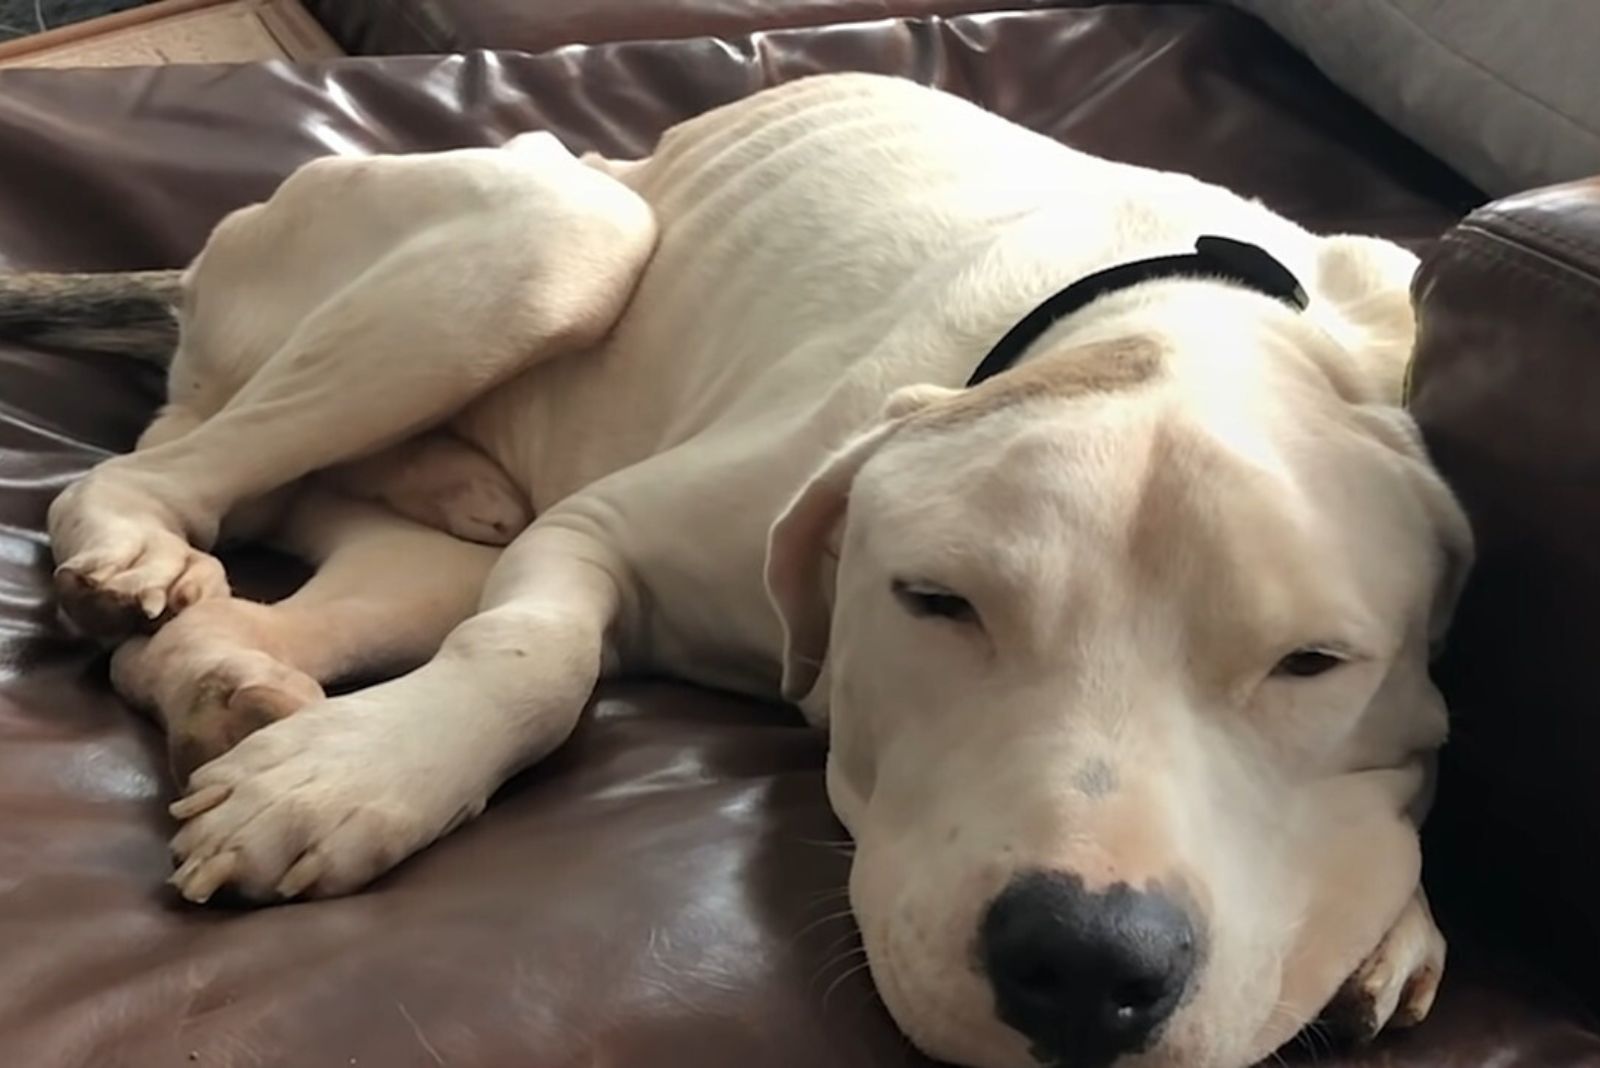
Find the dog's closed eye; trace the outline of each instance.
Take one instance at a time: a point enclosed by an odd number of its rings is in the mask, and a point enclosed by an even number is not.
[[[1307,647],[1293,651],[1279,660],[1271,672],[1273,677],[1308,678],[1323,675],[1345,664],[1348,660],[1338,654],[1327,650],[1313,647]]]
[[[937,584],[916,580],[895,579],[891,583],[891,591],[898,602],[911,615],[918,618],[939,618],[961,623],[978,623],[978,616],[971,603],[958,594]]]

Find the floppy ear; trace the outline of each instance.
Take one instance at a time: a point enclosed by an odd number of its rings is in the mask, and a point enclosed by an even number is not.
[[[1418,262],[1416,255],[1384,239],[1352,235],[1335,235],[1320,239],[1314,286],[1318,296],[1307,313],[1343,345],[1361,371],[1363,400],[1397,400],[1401,395],[1405,370],[1417,331],[1409,290]]]
[[[831,600],[823,586],[824,557],[830,537],[845,517],[850,487],[861,468],[912,415],[953,391],[931,386],[914,386],[897,391],[886,402],[876,423],[833,454],[792,500],[770,530],[765,573],[766,588],[781,620],[784,640],[782,694],[786,700],[801,701],[817,683],[827,649],[831,619]]]
[[[1400,456],[1405,474],[1431,522],[1441,554],[1441,566],[1429,617],[1429,639],[1435,648],[1442,642],[1470,571],[1475,554],[1474,539],[1467,516],[1448,487],[1432,466],[1417,426],[1408,413],[1399,407],[1373,404],[1356,406],[1358,418],[1373,436]]]

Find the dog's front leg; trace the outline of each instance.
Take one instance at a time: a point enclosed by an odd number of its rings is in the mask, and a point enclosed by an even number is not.
[[[1424,1020],[1431,1009],[1441,981],[1446,954],[1446,941],[1434,920],[1424,891],[1420,887],[1377,947],[1340,990],[1324,1013],[1327,1024],[1341,1037],[1357,1042],[1369,1041],[1383,1030],[1410,1027]]]
[[[483,809],[490,795],[508,776],[559,746],[574,728],[607,659],[608,636],[624,597],[625,570],[594,527],[559,510],[534,525],[507,549],[486,588],[483,610],[453,631],[433,661],[405,677],[311,706],[250,736],[191,776],[188,794],[171,808],[186,823],[172,842],[180,866],[172,881],[190,900],[203,901],[225,885],[257,900],[350,893]]]

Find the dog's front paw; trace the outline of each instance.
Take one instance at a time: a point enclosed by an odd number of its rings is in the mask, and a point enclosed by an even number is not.
[[[420,733],[351,697],[319,703],[245,737],[237,746],[193,772],[186,795],[171,806],[172,815],[186,822],[171,844],[178,867],[170,881],[186,899],[204,903],[226,885],[252,900],[335,896],[355,891],[481,809],[485,798],[451,777],[446,745],[437,745],[426,730]]]
[[[1410,1027],[1422,1021],[1430,1012],[1442,977],[1446,954],[1446,941],[1436,925],[1423,892],[1419,889],[1375,950],[1342,987],[1323,1014],[1326,1024],[1342,1037],[1355,1042],[1368,1042],[1384,1030]]]

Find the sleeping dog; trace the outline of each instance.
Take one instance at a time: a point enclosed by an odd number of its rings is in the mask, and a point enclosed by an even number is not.
[[[114,685],[165,724],[179,780],[176,887],[198,903],[225,886],[259,901],[350,893],[481,810],[497,785],[564,742],[599,678],[641,670],[796,703],[830,735],[827,792],[856,843],[849,891],[875,981],[896,1021],[928,1054],[980,1068],[1237,1068],[1271,1052],[1333,1001],[1368,1035],[1428,1013],[1445,953],[1419,886],[1418,828],[1447,717],[1426,669],[1472,557],[1470,532],[1399,404],[1413,329],[1410,253],[1372,237],[1314,235],[1223,188],[1080,154],[946,95],[890,78],[846,74],[803,80],[683,122],[641,161],[574,156],[548,134],[525,134],[496,149],[313,161],[264,202],[232,213],[184,273],[11,279],[0,322],[6,331],[171,359],[168,402],[132,454],[107,460],[57,499],[48,517],[63,611],[82,630],[115,642]],[[270,606],[234,598],[211,548],[223,537],[272,540],[318,568],[297,594]],[[354,677],[388,680],[329,699],[323,685]]]

